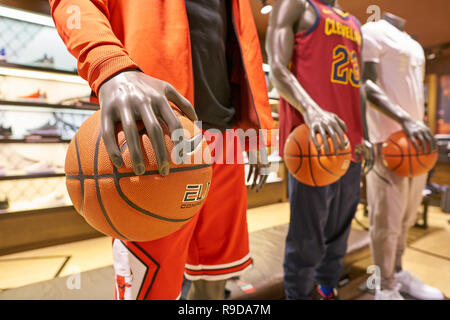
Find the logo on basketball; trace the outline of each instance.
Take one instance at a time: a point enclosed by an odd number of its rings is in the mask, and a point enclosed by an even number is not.
[[[190,184],[186,185],[185,193],[183,199],[182,203],[181,208],[190,208],[201,204],[202,202],[206,197],[209,190],[210,182],[207,182],[205,185],[201,184]]]

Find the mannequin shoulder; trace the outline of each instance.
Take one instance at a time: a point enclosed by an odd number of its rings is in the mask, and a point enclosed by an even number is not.
[[[386,29],[381,20],[380,21],[370,22],[368,22],[361,26],[361,30],[363,37],[369,37],[373,39],[378,39],[383,38],[383,37],[386,33]]]
[[[290,24],[288,25],[296,24],[302,17],[307,9],[309,4],[307,0],[284,0],[282,1],[276,1],[273,6],[273,9],[270,16],[269,22],[273,25],[283,25]]]

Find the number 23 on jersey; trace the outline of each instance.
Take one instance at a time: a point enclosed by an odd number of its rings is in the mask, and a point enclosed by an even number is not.
[[[356,51],[354,50],[350,52],[345,45],[337,45],[333,50],[333,59],[331,71],[331,82],[336,83],[342,84],[346,84],[350,83],[353,87],[360,87],[360,71],[358,61],[358,57]]]

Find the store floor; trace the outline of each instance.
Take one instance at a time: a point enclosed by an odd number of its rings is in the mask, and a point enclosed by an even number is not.
[[[92,283],[93,285],[89,296],[83,295],[83,290],[73,290],[72,298],[79,299],[95,297],[101,299],[112,299],[112,270],[111,239],[107,237],[102,237],[93,239],[13,254],[0,257],[0,299],[11,299],[30,298],[35,299],[58,298],[51,295],[54,286],[66,287],[67,277],[74,273],[81,272],[83,283]],[[450,236],[450,215],[443,214],[438,207],[430,207],[429,214],[429,229],[411,228],[404,263],[405,269],[409,270],[427,283],[440,288],[446,295],[450,296]],[[289,203],[279,203],[248,210],[248,225],[251,233],[266,229],[284,225],[289,222]],[[350,281],[339,290],[343,299],[370,299],[374,297],[360,288],[367,278],[366,269],[371,263],[370,253],[367,249],[363,255],[354,261],[347,267]],[[362,215],[362,207],[357,214],[358,220],[363,226],[368,224],[367,218]],[[355,221],[353,228],[362,229],[361,225]],[[39,288],[38,292],[32,289]]]

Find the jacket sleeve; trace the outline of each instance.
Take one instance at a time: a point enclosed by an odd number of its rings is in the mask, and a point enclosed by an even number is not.
[[[113,32],[109,18],[107,0],[49,0],[51,10],[51,14],[56,26],[58,32],[70,53],[78,60],[78,74],[87,81],[94,92],[97,96],[100,85],[106,80],[115,74],[125,69],[139,69],[129,56],[123,45]]]

